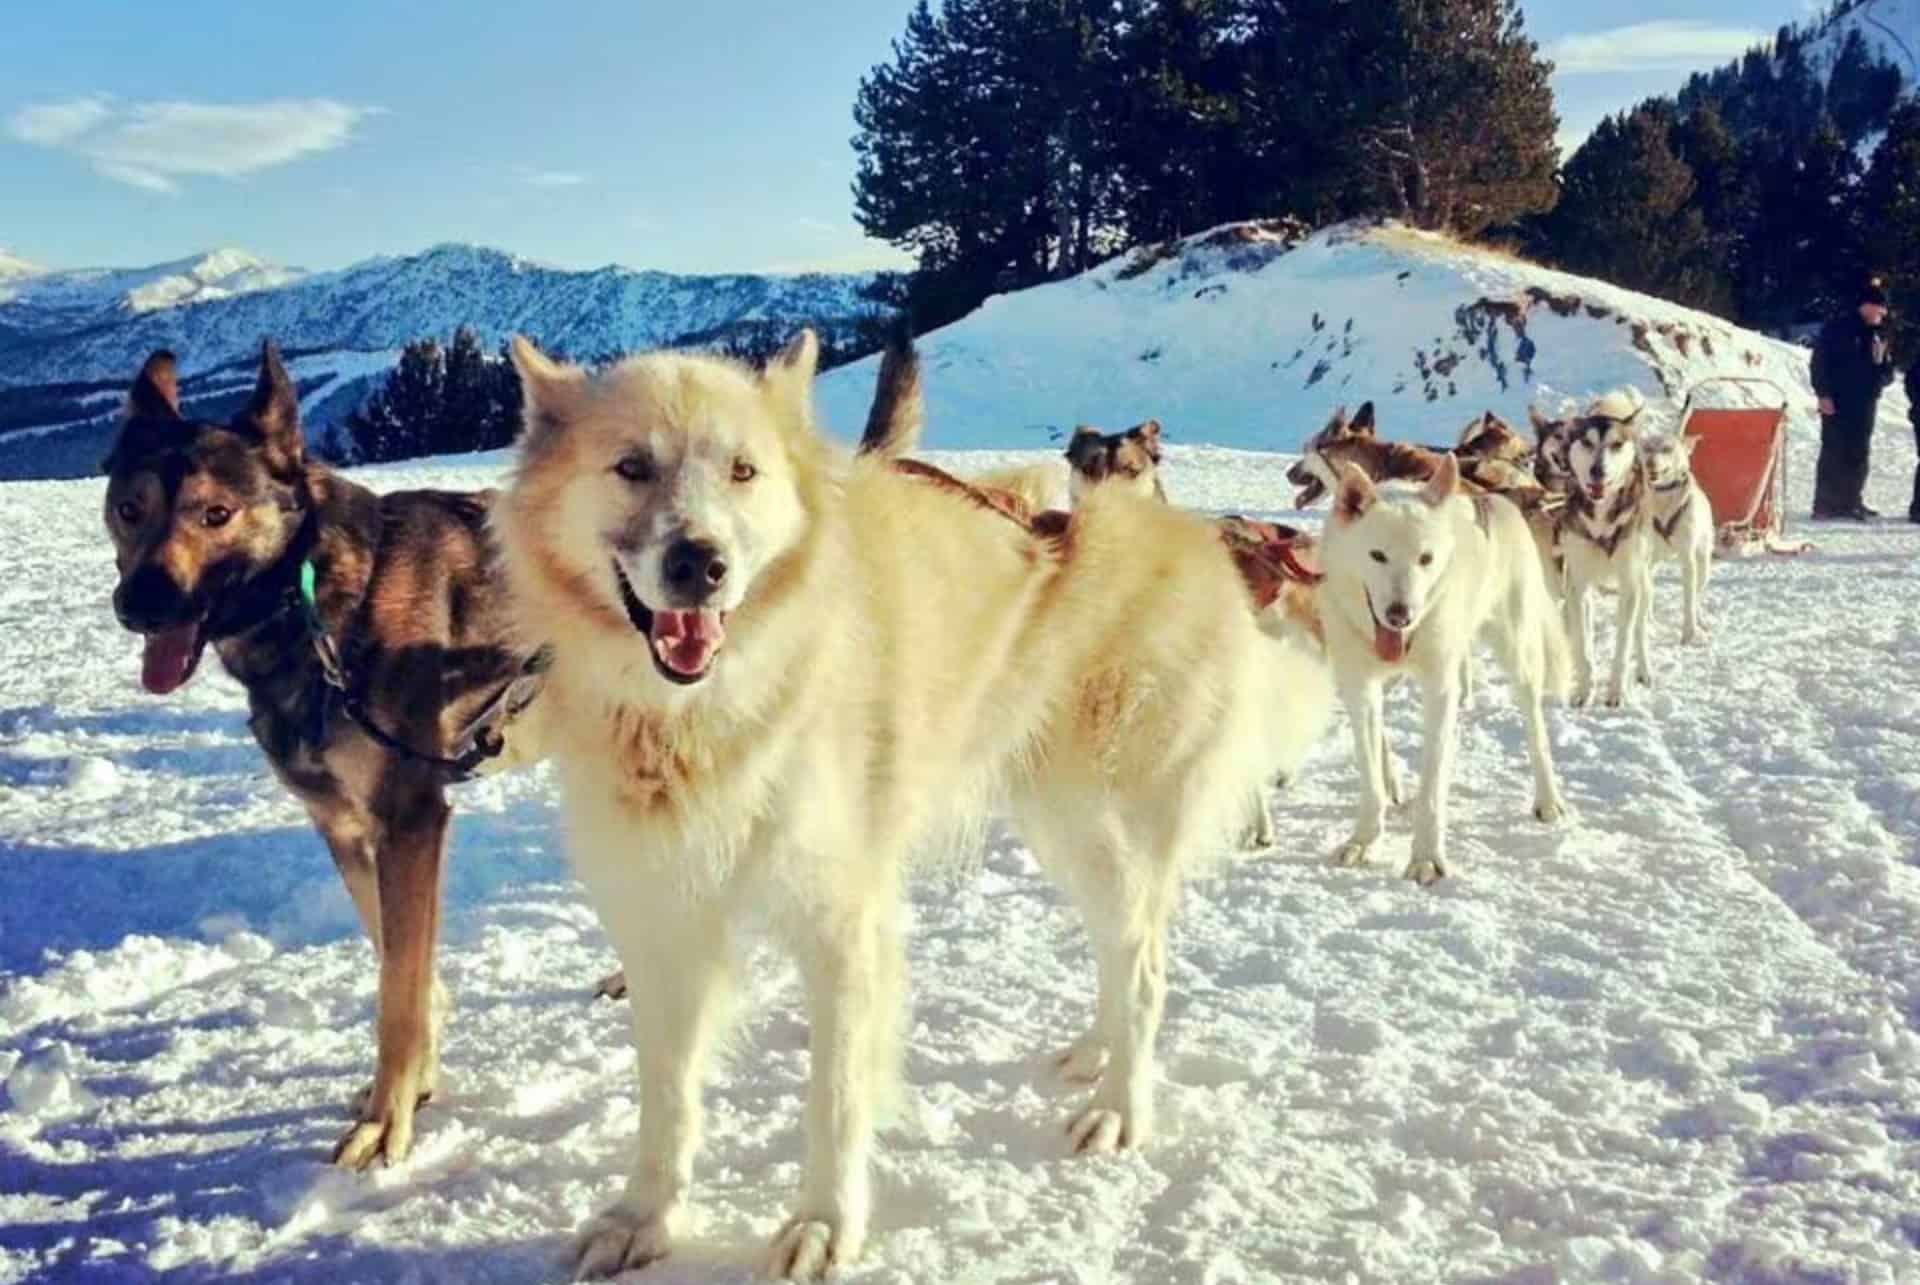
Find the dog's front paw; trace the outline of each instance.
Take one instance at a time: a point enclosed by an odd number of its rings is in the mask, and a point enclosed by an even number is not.
[[[1627,702],[1625,692],[1622,685],[1609,685],[1602,702],[1605,708],[1612,710],[1616,710],[1624,708]]]
[[[1108,1050],[1104,1042],[1091,1031],[1054,1056],[1052,1063],[1055,1073],[1066,1082],[1077,1084],[1094,1084],[1100,1080],[1108,1061]]]
[[[1330,857],[1330,865],[1341,868],[1352,868],[1364,866],[1368,863],[1371,849],[1375,840],[1355,837],[1338,846]]]
[[[818,1280],[834,1268],[848,1263],[858,1256],[865,1232],[844,1219],[807,1215],[796,1215],[786,1223],[771,1244],[766,1270],[769,1276],[785,1280]]]
[[[1536,801],[1533,811],[1534,818],[1543,824],[1554,825],[1573,819],[1573,811],[1563,798],[1555,794],[1541,797]]]
[[[1574,709],[1586,709],[1592,702],[1592,691],[1590,685],[1582,684],[1574,687],[1568,698],[1568,707]]]
[[[349,1104],[349,1112],[358,1120],[364,1121],[371,1118],[370,1108],[373,1100],[374,1082],[370,1082],[353,1094]],[[424,1076],[416,1091],[415,1108],[431,1103],[435,1092],[437,1075]]]
[[[1149,1113],[1143,1109],[1128,1110],[1097,1099],[1069,1120],[1066,1131],[1069,1145],[1074,1155],[1090,1155],[1114,1152],[1143,1145],[1151,1131]]]
[[[626,998],[628,993],[628,984],[624,970],[617,970],[598,981],[594,994],[595,999],[605,998],[617,1001]]]
[[[334,1147],[332,1162],[339,1167],[359,1171],[365,1170],[378,1160],[390,1166],[403,1162],[411,1150],[416,1107],[430,1095],[430,1076],[414,1073],[377,1078],[357,1113],[359,1118]]]
[[[619,1202],[598,1213],[582,1227],[574,1242],[574,1281],[606,1279],[626,1271],[644,1267],[670,1255],[673,1239],[672,1218],[666,1214],[651,1212]]]
[[[1431,886],[1446,876],[1448,872],[1444,859],[1437,857],[1413,858],[1402,874],[1405,878],[1423,887]]]

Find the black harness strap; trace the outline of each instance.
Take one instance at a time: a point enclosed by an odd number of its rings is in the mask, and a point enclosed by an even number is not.
[[[467,747],[451,757],[429,753],[414,747],[380,726],[347,676],[341,656],[319,615],[315,594],[316,571],[311,560],[302,562],[296,600],[303,609],[321,674],[321,685],[337,695],[343,713],[372,740],[403,758],[440,769],[455,783],[471,779],[487,760],[497,756],[505,749],[505,738],[498,729],[522,712],[538,694],[538,679],[551,664],[552,648],[543,646],[528,657],[519,670],[502,685],[463,730],[458,743]],[[316,701],[316,745],[323,740],[328,691],[322,690]]]

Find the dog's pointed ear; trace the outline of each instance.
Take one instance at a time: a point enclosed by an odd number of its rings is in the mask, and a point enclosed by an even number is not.
[[[1099,444],[1103,436],[1099,429],[1089,425],[1082,424],[1076,426],[1064,453],[1065,457],[1073,467],[1080,468]]]
[[[1363,402],[1347,426],[1350,432],[1367,436],[1374,435],[1376,428],[1375,404],[1369,400]]]
[[[1162,427],[1157,419],[1149,419],[1129,431],[1140,439],[1156,463],[1161,460],[1161,441]]]
[[[584,382],[583,373],[576,367],[555,361],[542,352],[526,336],[514,334],[509,341],[509,359],[520,381],[523,411],[519,440],[524,442],[558,429],[568,421],[572,406]]]
[[[812,386],[818,368],[819,348],[817,337],[811,328],[804,328],[768,362],[761,376],[762,386],[796,426],[810,425]]]
[[[1547,418],[1534,406],[1530,404],[1528,408],[1529,421],[1538,439],[1543,440],[1554,432],[1557,427],[1556,422]]]
[[[1339,466],[1337,491],[1333,508],[1333,519],[1338,522],[1351,522],[1363,516],[1373,504],[1377,496],[1374,484],[1365,472],[1351,462],[1343,462]]]
[[[1703,439],[1701,434],[1689,434],[1683,432],[1678,439],[1684,452],[1690,460]]]
[[[174,354],[167,349],[156,349],[145,361],[129,390],[127,406],[127,418],[180,419],[177,366]]]
[[[1459,465],[1456,456],[1442,453],[1435,471],[1422,492],[1422,499],[1430,506],[1436,507],[1443,504],[1457,493],[1460,483]]]
[[[268,470],[277,476],[286,477],[298,472],[304,457],[304,441],[300,423],[297,392],[282,363],[277,347],[269,339],[262,344],[259,372],[252,397],[235,426],[247,428],[259,436],[264,446]]]

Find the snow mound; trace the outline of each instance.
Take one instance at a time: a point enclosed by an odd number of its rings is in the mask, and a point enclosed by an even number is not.
[[[1806,352],[1695,310],[1399,225],[1342,224],[1305,238],[1283,223],[1243,223],[1120,257],[1074,278],[988,299],[976,312],[919,340],[927,373],[930,444],[953,449],[1044,446],[1083,422],[1114,428],[1157,417],[1171,440],[1270,450],[1295,449],[1338,404],[1375,400],[1385,434],[1404,438],[1410,428],[1449,442],[1467,420],[1488,409],[1523,425],[1529,403],[1550,407],[1628,385],[1671,415],[1692,385],[1716,375],[1772,381],[1732,388],[1736,401],[1811,404]],[[878,358],[828,372],[819,394],[828,422],[849,430],[863,422]]]

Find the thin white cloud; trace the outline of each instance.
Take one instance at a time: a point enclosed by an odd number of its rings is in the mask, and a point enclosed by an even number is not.
[[[578,186],[588,182],[588,176],[579,172],[548,170],[522,170],[520,174],[521,181],[531,186],[547,188],[560,188]]]
[[[6,122],[8,134],[22,142],[66,151],[88,160],[103,177],[155,192],[174,192],[183,176],[209,176],[235,178],[345,145],[360,122],[377,110],[324,99],[276,100],[238,104],[217,104],[171,101],[120,104],[97,96],[30,105],[14,112]]]
[[[1765,32],[1695,20],[1675,19],[1653,21],[1566,36],[1550,45],[1545,51],[1561,74],[1583,74],[1703,69],[1735,58],[1768,38]]]
[[[65,101],[31,105],[21,108],[8,118],[7,129],[12,136],[21,141],[42,146],[58,146],[85,133],[103,121],[111,112],[106,100],[96,97],[84,97]]]

